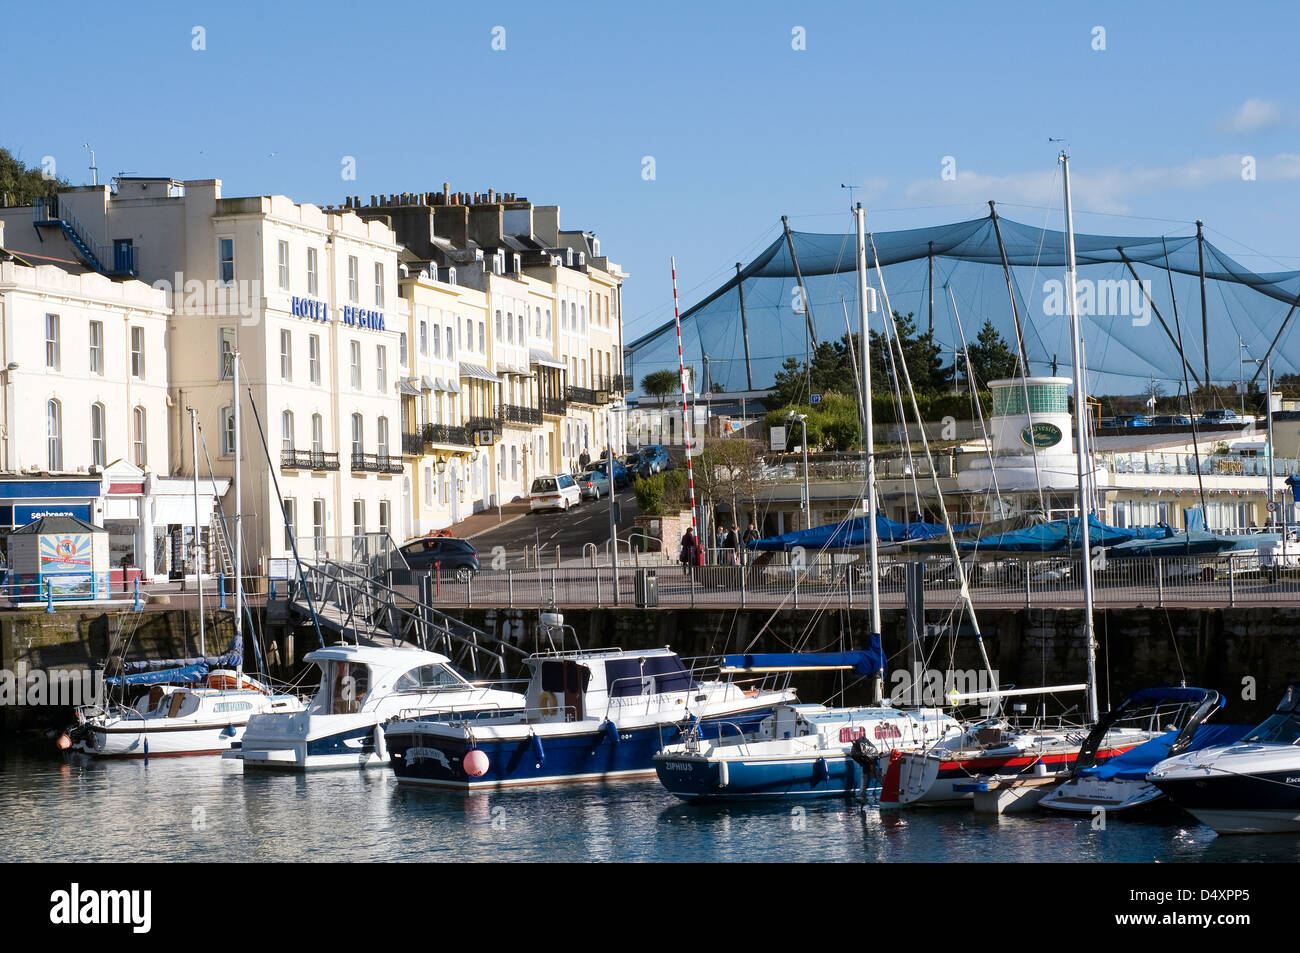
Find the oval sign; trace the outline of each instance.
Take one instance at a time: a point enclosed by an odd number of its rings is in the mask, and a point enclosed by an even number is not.
[[[1050,423],[1036,423],[1021,430],[1020,437],[1021,441],[1027,446],[1037,449],[1046,449],[1054,446],[1063,440],[1063,434],[1060,428]]]

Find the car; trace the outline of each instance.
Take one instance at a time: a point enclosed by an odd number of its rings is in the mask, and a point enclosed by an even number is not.
[[[649,461],[651,472],[656,473],[669,469],[670,463],[667,450],[661,445],[647,445],[641,449],[642,456]]]
[[[641,479],[649,476],[653,473],[650,462],[640,451],[626,456],[623,461],[625,468],[631,476],[637,479]]]
[[[632,477],[624,463],[615,457],[613,462],[615,489],[619,491],[626,489]],[[607,473],[609,464],[606,457],[588,464],[587,471],[598,470]]]
[[[467,582],[481,570],[476,548],[469,541],[450,537],[423,537],[400,546],[401,555],[412,573],[436,572],[446,575],[454,575],[457,582]]]
[[[1132,428],[1149,426],[1149,420],[1144,414],[1119,414],[1114,419],[1114,426],[1121,428]]]
[[[581,493],[577,482],[574,477],[568,474],[548,475],[539,475],[532,483],[529,500],[531,512],[549,509],[567,510],[581,503]]]
[[[1206,424],[1225,424],[1237,422],[1239,419],[1238,415],[1232,410],[1227,408],[1218,408],[1205,411],[1199,418],[1198,422]]]
[[[1186,415],[1177,414],[1175,415],[1163,415],[1152,417],[1148,424],[1153,427],[1190,427],[1192,422],[1190,417]]]
[[[583,499],[591,498],[596,499],[609,496],[609,479],[607,465],[591,464],[578,478],[579,487]],[[615,485],[617,489],[624,489],[627,484],[627,470],[615,461]]]

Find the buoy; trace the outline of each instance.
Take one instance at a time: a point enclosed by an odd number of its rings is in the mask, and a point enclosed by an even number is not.
[[[466,775],[473,778],[482,777],[488,770],[490,766],[490,759],[482,749],[472,749],[465,754],[462,764]]]
[[[58,738],[56,743],[59,750],[65,751],[72,747],[72,740],[66,733],[62,733]]]

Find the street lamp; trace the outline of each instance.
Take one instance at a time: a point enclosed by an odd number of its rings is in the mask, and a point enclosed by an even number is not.
[[[811,529],[811,517],[808,462],[807,433],[806,425],[807,415],[803,414],[797,414],[792,411],[786,414],[786,419],[800,422],[802,429],[803,481],[801,505],[804,511],[805,529]]]

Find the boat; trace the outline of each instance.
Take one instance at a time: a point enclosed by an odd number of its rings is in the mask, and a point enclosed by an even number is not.
[[[383,727],[384,743],[400,786],[435,786],[465,791],[528,785],[655,776],[653,754],[693,730],[714,735],[750,732],[779,705],[795,702],[795,693],[787,688],[745,688],[733,681],[700,680],[669,647],[642,650],[604,649],[560,649],[531,654],[525,661],[529,676],[525,707],[510,713],[422,714],[390,721]]]
[[[523,695],[469,682],[454,668],[447,656],[404,645],[339,644],[315,650],[303,656],[320,670],[320,686],[305,711],[259,714],[250,719],[241,742],[224,756],[242,761],[244,767],[301,771],[332,768],[380,768],[388,761],[381,734],[375,728],[389,719],[413,712],[461,713],[465,715],[494,714],[523,707]]]
[[[289,713],[303,710],[302,702],[293,695],[277,693],[264,684],[236,670],[218,669],[203,675],[203,666],[196,666],[191,671],[165,673],[169,679],[192,677],[199,679],[195,685],[155,684],[141,699],[108,709],[79,708],[76,713],[78,724],[67,733],[70,749],[99,758],[119,758],[206,755],[222,754],[240,741],[251,717],[271,713]]]
[[[1139,690],[1106,714],[1085,741],[1070,777],[1040,799],[1040,807],[1064,813],[1095,814],[1099,807],[1112,814],[1152,805],[1164,798],[1163,792],[1146,778],[1155,765],[1177,754],[1234,743],[1250,730],[1250,725],[1210,725],[1205,723],[1225,705],[1222,697],[1216,691],[1191,687],[1160,687]],[[1094,757],[1112,726],[1121,721],[1147,720],[1154,725],[1174,725],[1168,731],[1101,764]]]
[[[1234,744],[1179,754],[1154,766],[1146,777],[1174,803],[1220,834],[1300,832],[1300,682],[1290,682],[1274,713]]]
[[[962,732],[958,722],[938,708],[897,709],[889,705],[832,708],[821,704],[779,704],[752,732],[745,735],[720,731],[712,741],[703,730],[690,731],[679,743],[665,745],[654,757],[655,771],[662,785],[675,796],[689,802],[811,798],[864,794],[878,776],[880,760],[892,749],[912,750]],[[761,671],[763,665],[790,664],[774,656],[744,656],[744,667],[736,667],[738,656],[724,658],[724,671]],[[842,667],[839,656],[822,658],[810,653],[799,660],[823,669]],[[871,674],[879,670],[878,653],[852,667],[861,674]],[[844,653],[850,656],[869,656],[864,653]]]

